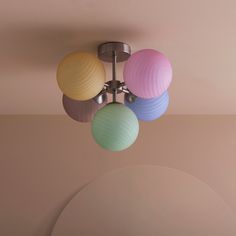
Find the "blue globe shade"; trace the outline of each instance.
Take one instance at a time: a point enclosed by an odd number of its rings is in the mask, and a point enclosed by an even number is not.
[[[168,107],[169,103],[169,96],[167,91],[161,95],[161,96],[149,99],[145,99],[137,97],[134,102],[131,102],[131,103],[125,100],[125,105],[129,107],[136,115],[139,120],[146,121],[151,121],[160,118],[166,111]]]

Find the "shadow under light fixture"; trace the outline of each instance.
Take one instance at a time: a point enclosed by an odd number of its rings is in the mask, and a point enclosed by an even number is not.
[[[79,52],[75,52],[65,56],[63,60],[59,63],[57,71],[57,81],[60,88],[63,93],[63,105],[66,112],[72,119],[81,122],[88,122],[92,121],[92,134],[96,142],[105,149],[112,151],[120,151],[126,149],[134,143],[139,133],[139,124],[138,120],[147,121],[152,121],[162,116],[167,109],[169,103],[168,88],[172,79],[172,68],[168,59],[161,53],[152,49],[143,49],[131,55],[131,50],[129,45],[121,42],[107,42],[98,46],[98,57],[89,53]],[[117,80],[116,75],[116,63],[126,61],[123,74],[124,82]],[[105,69],[102,61],[112,63],[112,80],[106,82]],[[121,93],[124,94],[124,104],[117,101],[117,95]],[[112,95],[112,101],[108,103],[108,94]]]

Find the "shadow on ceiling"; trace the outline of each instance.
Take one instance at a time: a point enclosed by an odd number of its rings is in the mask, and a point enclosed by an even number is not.
[[[133,29],[124,28],[120,29],[116,28],[98,28],[74,29],[50,27],[38,27],[33,28],[21,26],[17,26],[17,27],[0,30],[1,40],[1,45],[0,64],[2,69],[1,73],[8,73],[19,72],[38,69],[51,69],[55,67],[64,55],[70,52],[78,50],[79,51],[87,51],[96,53],[97,46],[101,43],[108,41],[124,41],[128,43],[142,36],[144,34]]]

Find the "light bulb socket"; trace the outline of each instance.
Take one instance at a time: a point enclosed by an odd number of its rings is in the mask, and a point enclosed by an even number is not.
[[[93,98],[94,101],[98,104],[104,104],[102,103],[107,102],[107,94],[105,90],[102,90],[98,95]]]
[[[135,101],[137,97],[138,96],[136,96],[130,92],[129,93],[125,93],[124,98],[125,96],[125,101],[129,103],[131,103],[135,102]]]

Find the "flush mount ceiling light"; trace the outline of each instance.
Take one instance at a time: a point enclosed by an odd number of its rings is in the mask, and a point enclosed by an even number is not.
[[[81,122],[88,122],[92,121],[92,134],[96,142],[104,148],[113,151],[120,151],[125,149],[134,143],[138,135],[139,129],[139,125],[138,120],[147,121],[152,121],[162,116],[167,109],[169,102],[169,98],[167,90],[172,80],[172,68],[168,59],[161,53],[152,49],[147,49],[141,50],[131,55],[131,50],[129,45],[119,42],[108,42],[98,46],[98,57],[92,54],[88,53],[75,52],[68,55],[60,62],[57,71],[57,81],[60,88],[63,93],[63,105],[66,112],[72,119]],[[116,63],[127,61],[124,67],[124,83],[116,79]],[[106,82],[104,65],[101,61],[112,63],[112,80]],[[117,94],[124,93],[124,104],[117,102]],[[108,94],[112,94],[112,101],[108,103]]]

